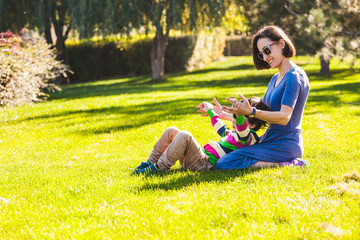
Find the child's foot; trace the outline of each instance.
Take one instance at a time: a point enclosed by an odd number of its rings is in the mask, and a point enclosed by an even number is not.
[[[157,164],[151,164],[150,166],[140,169],[135,170],[135,172],[133,173],[138,174],[147,174],[158,171],[160,169],[155,165]]]
[[[136,167],[136,171],[138,169],[142,169],[147,167],[151,165],[152,163],[149,162],[149,160],[145,161],[147,162],[141,162],[141,164],[140,165]]]
[[[297,166],[301,167],[304,166],[308,167],[309,165],[309,164],[306,160],[299,158],[295,158],[288,162],[281,162],[280,165],[283,166],[292,166],[297,167]]]

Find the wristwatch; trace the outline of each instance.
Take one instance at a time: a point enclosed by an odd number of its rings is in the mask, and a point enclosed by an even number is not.
[[[256,109],[257,108],[253,107],[253,111],[248,115],[244,115],[249,118],[254,118],[255,117]]]

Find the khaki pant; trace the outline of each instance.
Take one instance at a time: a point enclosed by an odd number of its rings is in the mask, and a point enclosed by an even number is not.
[[[188,169],[194,171],[201,171],[210,169],[215,167],[208,160],[208,156],[204,153],[200,145],[191,134],[187,131],[181,131],[175,127],[168,127],[155,145],[152,151],[148,160],[152,163],[156,163],[160,170],[168,171],[176,162],[178,159],[183,169]]]

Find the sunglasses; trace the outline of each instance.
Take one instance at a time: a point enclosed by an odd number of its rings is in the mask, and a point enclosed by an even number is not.
[[[264,47],[261,52],[260,52],[256,55],[262,60],[264,60],[263,55],[264,54],[268,55],[271,54],[271,50],[270,47],[275,44],[279,42],[277,41],[274,42],[269,45]]]

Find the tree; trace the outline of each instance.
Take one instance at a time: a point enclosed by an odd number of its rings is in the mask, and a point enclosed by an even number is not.
[[[147,33],[152,31],[156,33],[153,39],[151,54],[152,79],[163,79],[164,71],[164,56],[166,49],[170,30],[176,30],[189,31],[212,26],[220,25],[222,18],[225,13],[225,9],[229,1],[219,0],[136,0],[132,1],[122,0],[108,0],[106,9],[107,15],[107,21],[109,27],[106,32],[115,33],[119,33],[129,35],[131,31],[135,29],[139,31],[143,31]]]
[[[17,31],[25,26],[32,28],[36,28],[40,34],[43,34],[48,44],[55,44],[58,54],[57,59],[61,60],[67,63],[66,49],[65,42],[67,39],[71,30],[76,30],[80,38],[89,37],[93,36],[95,32],[94,29],[99,23],[101,24],[102,17],[101,13],[103,4],[103,1],[91,0],[20,0],[15,3],[11,0],[3,0],[0,4],[0,14],[1,18],[0,25],[0,30],[4,31],[10,29]],[[53,28],[56,36],[56,42],[52,37],[51,32],[51,28]]]
[[[359,55],[359,39],[360,33],[359,29],[360,21],[360,5],[359,1],[336,0],[319,0],[315,2],[304,0],[292,0],[284,2],[277,0],[237,0],[237,3],[243,6],[245,10],[244,14],[248,21],[251,32],[263,26],[272,24],[281,26],[292,36],[298,48],[298,52],[304,54],[319,54],[321,62],[320,74],[329,74],[330,70],[329,66],[331,57],[338,56],[344,59],[347,58],[356,59]]]
[[[330,74],[330,61],[334,56],[338,56],[343,60],[347,58],[351,60],[352,65],[355,63],[360,54],[360,32],[359,28],[360,22],[360,2],[356,1],[337,0],[327,1],[322,0],[316,2],[308,12],[303,14],[298,14],[289,7],[288,10],[297,17],[297,21],[301,34],[310,37],[314,46],[318,46],[316,53],[320,56],[321,64],[321,68],[320,73],[324,75]]]
[[[71,29],[73,34],[78,34],[79,38],[85,38],[97,35],[102,36],[110,34],[115,34],[130,35],[132,31],[145,32],[145,33],[154,32],[154,35],[151,56],[152,75],[153,79],[159,79],[163,78],[164,72],[164,53],[165,53],[170,30],[192,31],[204,28],[208,29],[214,26],[220,25],[226,8],[232,0],[135,0],[131,1],[127,0],[22,0],[16,5],[10,0],[4,0],[0,6],[0,13],[2,17],[6,15],[14,19],[19,15],[21,16],[15,25],[23,27],[26,23],[31,27],[36,26],[40,33],[44,33],[48,42],[52,43],[50,31],[51,26],[54,27],[57,38],[55,46],[59,53],[61,58],[66,61],[65,42]],[[0,26],[3,28],[11,26],[11,21],[1,21]]]

